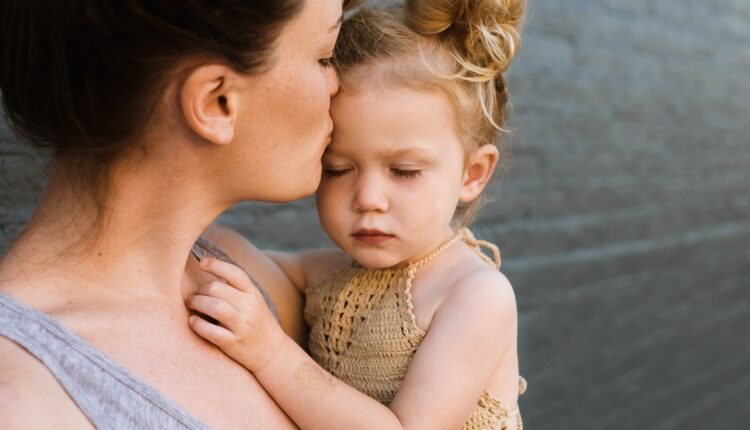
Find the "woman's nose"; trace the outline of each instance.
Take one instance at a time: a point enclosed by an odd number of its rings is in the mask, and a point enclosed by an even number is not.
[[[357,180],[355,192],[352,204],[352,209],[356,212],[386,212],[389,208],[389,203],[385,186],[372,175],[363,175]]]

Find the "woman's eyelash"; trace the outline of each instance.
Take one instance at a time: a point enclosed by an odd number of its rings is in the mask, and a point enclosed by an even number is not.
[[[332,67],[333,65],[333,57],[326,57],[328,58],[323,58],[319,60],[320,64],[325,68]]]
[[[332,170],[334,169],[324,169],[324,175],[327,177],[332,178],[336,178],[342,176],[347,173],[350,169]]]
[[[397,176],[403,178],[409,178],[407,179],[415,178],[421,175],[421,170],[410,170],[391,168],[391,172]]]

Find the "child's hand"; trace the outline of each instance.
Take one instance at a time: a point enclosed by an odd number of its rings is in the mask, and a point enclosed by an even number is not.
[[[187,299],[187,307],[215,319],[220,324],[214,324],[196,315],[189,316],[189,325],[199,335],[219,347],[229,356],[250,370],[255,371],[262,369],[270,360],[282,345],[285,335],[267,306],[261,294],[244,271],[237,266],[211,258],[205,258],[200,261],[200,268],[227,282],[214,281],[203,284],[195,294]]]

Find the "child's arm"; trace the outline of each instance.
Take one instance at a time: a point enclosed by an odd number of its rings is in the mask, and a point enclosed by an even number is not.
[[[459,429],[470,415],[493,370],[514,340],[516,327],[515,300],[507,280],[496,272],[481,272],[464,279],[440,307],[434,317],[429,332],[421,345],[393,402],[387,407],[333,377],[319,366],[297,345],[280,330],[245,274],[233,266],[219,261],[207,259],[200,263],[203,269],[227,280],[230,284],[210,283],[189,301],[189,307],[217,319],[223,326],[214,325],[196,316],[190,317],[190,325],[198,334],[220,347],[227,354],[253,372],[257,379],[292,419],[303,429]]]
[[[300,292],[304,292],[308,285],[313,285],[319,281],[331,271],[336,268],[341,267],[352,262],[351,258],[339,250],[329,249],[320,249],[293,253],[276,251],[264,251],[264,253],[282,269],[290,280]]]

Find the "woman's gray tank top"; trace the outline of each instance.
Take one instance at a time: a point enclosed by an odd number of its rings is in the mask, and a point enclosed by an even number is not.
[[[152,387],[138,379],[79,336],[49,316],[0,293],[0,336],[4,336],[18,344],[42,362],[60,383],[79,408],[97,429],[208,429],[209,427],[167,399]],[[230,258],[209,241],[200,238],[193,248],[193,253],[200,259],[207,255],[230,262]],[[275,315],[279,314],[266,299]],[[259,288],[267,299],[264,289]]]

